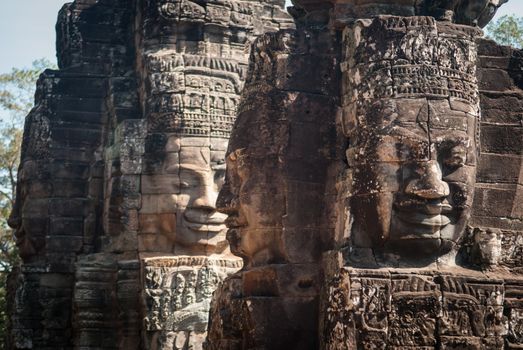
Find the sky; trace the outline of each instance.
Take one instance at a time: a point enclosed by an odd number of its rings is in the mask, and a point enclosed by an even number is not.
[[[0,0],[0,73],[8,72],[13,67],[21,68],[30,66],[33,60],[46,57],[55,63],[55,25],[58,11],[67,0]],[[510,0],[508,4],[503,5],[496,17],[506,14],[514,14],[523,17],[523,0]]]

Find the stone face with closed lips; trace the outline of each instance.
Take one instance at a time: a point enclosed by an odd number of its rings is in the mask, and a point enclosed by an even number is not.
[[[350,206],[354,219],[353,228],[355,245],[376,248],[390,247],[401,251],[399,255],[416,254],[423,256],[446,253],[462,237],[470,212],[475,175],[476,153],[474,126],[476,121],[474,116],[452,111],[446,102],[447,109],[438,115],[429,100],[394,100],[395,109],[371,111],[360,120],[366,119],[354,135],[355,142],[350,144],[347,152],[352,181]],[[450,121],[459,123],[464,130],[448,131],[453,125]],[[432,113],[426,122],[419,122],[422,114]],[[399,115],[406,110],[414,111],[409,115]],[[444,106],[445,102],[438,102],[438,107]],[[381,114],[379,120],[371,119]]]
[[[452,24],[441,24],[429,17],[383,17],[345,30],[347,45],[347,64],[344,68],[345,81],[351,85],[343,110],[343,130],[348,139],[346,181],[343,187],[349,200],[346,211],[350,222],[350,245],[356,252],[373,251],[384,265],[398,263],[405,264],[429,264],[449,254],[456,254],[459,241],[463,238],[472,206],[478,150],[476,144],[479,121],[478,88],[475,72],[476,48],[473,39],[478,33],[472,28],[462,34],[454,34]],[[373,36],[379,35],[388,39],[385,47],[379,47]],[[365,64],[369,56],[372,64]]]
[[[278,168],[277,158],[273,155],[268,155],[262,159],[249,155],[248,150],[238,148],[227,157],[227,174],[228,184],[220,193],[218,205],[224,213],[228,213],[227,225],[228,229],[227,237],[231,245],[231,252],[244,258],[248,265],[266,263],[267,259],[275,261],[283,258],[280,246],[280,238],[282,227],[282,217],[285,212],[284,196],[279,190],[279,186],[282,182],[282,176]],[[270,173],[262,170],[268,168],[275,169]],[[268,207],[267,203],[272,203]]]
[[[230,215],[226,222],[229,229],[227,235],[233,253],[243,257],[245,267],[225,281],[213,297],[209,327],[208,349],[218,350],[235,348],[298,349],[318,349],[316,333],[318,316],[316,305],[321,277],[319,270],[324,235],[328,232],[322,219],[323,201],[327,186],[331,158],[335,152],[335,123],[336,99],[331,93],[337,84],[335,43],[337,39],[325,30],[310,29],[305,31],[285,31],[260,37],[253,47],[250,71],[240,104],[237,121],[231,135],[228,149],[226,178],[217,203],[218,209]],[[319,64],[314,69],[305,69],[312,60]],[[326,50],[316,50],[315,45],[322,45]]]
[[[180,153],[180,192],[177,198],[179,204],[176,217],[180,217],[175,234],[174,243],[176,247],[180,246],[190,248],[194,246],[195,250],[203,253],[213,251],[218,253],[220,249],[225,249],[227,245],[225,241],[225,215],[216,211],[215,205],[218,192],[223,182],[225,174],[225,151],[216,151],[203,147],[182,147]],[[196,248],[201,245],[201,249]]]

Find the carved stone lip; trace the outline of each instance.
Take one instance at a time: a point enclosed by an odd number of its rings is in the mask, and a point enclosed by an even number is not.
[[[219,232],[225,229],[225,220],[227,216],[221,213],[215,211],[213,212],[208,212],[197,210],[191,209],[187,209],[183,216],[183,224],[188,228],[195,231],[214,232]]]
[[[223,224],[219,225],[215,224],[201,223],[193,223],[186,220],[184,220],[184,226],[194,231],[207,232],[220,232],[226,229],[226,226]]]
[[[238,216],[236,215],[230,215],[225,221],[225,225],[230,229],[235,229],[242,228],[247,226],[247,224],[241,224]]]
[[[395,203],[395,209],[404,215],[410,215],[413,213],[425,214],[426,215],[431,216],[443,214],[449,214],[453,212],[453,208],[446,200],[442,201],[440,200],[426,201],[422,201],[411,200],[400,203]]]
[[[192,223],[207,224],[216,224],[220,225],[224,223],[228,215],[220,213],[216,211],[209,211],[209,212],[201,210],[193,209],[186,209],[183,216],[185,220]]]
[[[433,215],[425,213],[419,212],[399,212],[398,217],[400,220],[410,224],[432,227],[436,228],[437,227],[443,227],[449,224],[451,221],[447,216],[440,214]]]

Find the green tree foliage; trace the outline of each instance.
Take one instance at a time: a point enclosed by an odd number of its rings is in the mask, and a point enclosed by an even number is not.
[[[14,68],[8,73],[0,74],[0,349],[4,349],[4,342],[6,331],[7,314],[6,309],[6,283],[8,274],[18,263],[18,256],[12,230],[8,227],[7,223],[15,198],[15,192],[16,178],[19,161],[23,130],[23,124],[25,117],[33,107],[36,82],[41,72],[47,68],[54,68],[54,64],[44,58],[33,62],[31,68]]]
[[[14,68],[8,73],[0,74],[0,107],[4,112],[8,112],[17,124],[22,123],[24,118],[33,106],[33,99],[35,88],[35,84],[41,72],[47,68],[53,68],[54,64],[45,58],[33,61],[31,68]]]
[[[511,15],[506,15],[501,17],[496,21],[492,22],[487,26],[486,31],[487,37],[494,40],[500,44],[505,45],[512,46],[516,48],[523,48],[523,17],[518,17]]]

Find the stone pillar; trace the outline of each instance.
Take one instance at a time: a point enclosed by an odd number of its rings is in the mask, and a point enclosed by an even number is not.
[[[36,105],[26,121],[16,203],[10,222],[15,231],[23,262],[19,275],[11,279],[21,281],[13,293],[12,339],[14,348],[148,348],[151,334],[142,331],[147,308],[141,304],[146,299],[140,272],[148,265],[138,260],[161,256],[172,258],[197,256],[195,269],[213,269],[219,259],[230,258],[237,269],[240,259],[231,256],[224,238],[223,216],[213,209],[224,169],[223,156],[246,71],[249,44],[259,34],[292,26],[281,1],[264,2],[242,1],[222,3],[161,0],[156,1],[118,0],[76,0],[62,9],[57,26],[59,71],[45,71],[38,83]],[[101,287],[103,299],[90,294],[90,287]],[[221,279],[224,272],[216,268]]]
[[[112,74],[110,55],[116,61],[123,53],[111,55],[112,46],[122,29],[111,20],[111,24],[102,23],[105,19],[79,14],[96,5],[96,1],[85,0],[64,6],[60,13],[57,27],[58,41],[57,47],[60,70],[44,72],[38,81],[35,106],[26,119],[18,179],[16,202],[9,223],[14,228],[18,246],[23,260],[21,281],[29,282],[34,298],[31,303],[20,304],[14,317],[23,319],[30,313],[32,322],[13,322],[13,332],[15,339],[21,339],[20,334],[28,335],[23,342],[14,341],[13,348],[73,347],[72,317],[75,261],[79,255],[93,251],[95,228],[92,224],[95,202],[90,199],[90,182],[96,175],[91,167],[95,160],[98,148],[102,143],[104,123],[106,119],[105,99],[107,95],[108,77]],[[95,33],[86,33],[90,25],[97,25],[102,29]],[[18,295],[24,295],[29,286],[20,283]],[[124,18],[129,14],[123,10],[118,16]],[[115,39],[112,45],[107,42],[109,38]]]
[[[141,290],[140,283],[140,264],[138,260],[123,260],[118,262],[118,270],[116,294],[119,308],[119,312],[118,319],[120,323],[120,330],[118,349],[141,349],[141,342],[140,333],[142,325],[140,303],[141,299],[140,294]]]
[[[201,3],[190,1],[163,1],[144,0],[139,3],[140,20],[137,35],[139,45],[137,53],[141,87],[141,100],[145,123],[140,130],[144,133],[144,150],[139,182],[141,203],[138,213],[138,248],[141,266],[142,299],[144,320],[143,337],[144,349],[200,349],[206,335],[210,298],[213,291],[221,280],[241,267],[241,260],[231,254],[225,238],[225,215],[216,211],[216,198],[225,174],[225,153],[229,136],[235,119],[240,94],[245,80],[249,45],[258,34],[283,28],[290,23],[282,11],[283,1],[276,1],[268,3],[234,1],[226,3]]]
[[[343,73],[341,88],[342,97],[341,132],[348,141],[346,156],[347,166],[338,181],[338,222],[334,243],[339,248],[325,255],[324,266],[326,281],[323,294],[321,337],[321,349],[358,349],[364,346],[371,348],[412,349],[462,348],[473,349],[500,349],[513,347],[520,342],[514,297],[519,294],[521,279],[508,261],[502,266],[502,233],[492,219],[482,228],[469,227],[480,221],[481,211],[490,206],[484,202],[481,210],[473,194],[480,192],[484,201],[485,185],[478,186],[475,180],[490,178],[485,174],[476,176],[478,166],[487,168],[490,160],[482,160],[485,140],[491,142],[491,136],[480,135],[481,118],[480,103],[488,101],[480,89],[490,83],[477,69],[485,63],[478,60],[478,43],[481,33],[478,28],[450,22],[471,23],[463,18],[473,16],[456,3],[455,11],[440,18],[426,9],[420,13],[436,16],[384,16],[344,23],[341,69]],[[511,197],[505,197],[504,203],[514,209]],[[505,89],[512,88],[512,83],[504,82]],[[512,237],[513,232],[507,232],[505,237]],[[512,211],[508,218],[518,216]]]
[[[297,30],[268,34],[259,38],[252,47],[249,73],[240,104],[238,115],[228,147],[226,181],[218,199],[220,210],[229,215],[227,236],[233,253],[244,258],[244,268],[226,280],[215,294],[211,308],[207,349],[318,349],[318,301],[321,281],[319,264],[326,237],[333,228],[322,217],[324,197],[334,192],[326,185],[333,161],[336,157],[335,118],[338,100],[335,94],[338,82],[337,65],[337,36],[326,29],[320,18],[320,22],[299,18]]]
[[[106,348],[116,348],[118,342],[117,305],[114,287],[116,280],[117,269],[116,264],[104,261],[99,262],[93,261],[80,262],[76,266],[76,273],[74,295],[73,323],[75,324],[75,347],[80,349],[95,348],[105,349]]]

